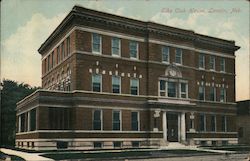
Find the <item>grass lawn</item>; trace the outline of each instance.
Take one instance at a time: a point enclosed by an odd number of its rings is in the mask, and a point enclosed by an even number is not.
[[[184,156],[191,155],[197,155],[212,154],[208,152],[203,152],[192,150],[158,150],[156,151],[134,151],[114,152],[108,152],[94,153],[74,152],[69,152],[51,153],[47,153],[40,156],[42,156],[50,158],[57,160],[68,159],[96,159],[94,160],[103,159],[113,159],[118,160],[116,159],[135,158],[148,158],[167,157],[171,157],[180,156],[186,155]]]
[[[6,159],[6,155],[7,156],[11,157],[11,160],[16,161],[26,161],[22,158],[14,155],[9,155],[2,152],[0,152],[0,160],[5,160]]]
[[[226,150],[230,151],[243,152],[250,152],[250,145],[229,145],[225,146],[222,146],[210,147],[210,149],[219,150]]]

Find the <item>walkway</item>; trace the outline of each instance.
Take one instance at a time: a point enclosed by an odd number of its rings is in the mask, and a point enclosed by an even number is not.
[[[30,153],[18,151],[4,148],[0,148],[0,151],[6,154],[11,155],[15,155],[20,157],[26,160],[27,161],[53,161],[53,159],[48,158],[40,156],[38,155],[40,154],[34,153]]]

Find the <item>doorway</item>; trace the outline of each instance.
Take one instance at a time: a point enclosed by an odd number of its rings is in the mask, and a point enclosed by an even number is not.
[[[172,113],[168,113],[167,116],[167,140],[170,142],[178,142],[178,132],[179,134],[178,129],[179,129],[178,122],[178,114]]]

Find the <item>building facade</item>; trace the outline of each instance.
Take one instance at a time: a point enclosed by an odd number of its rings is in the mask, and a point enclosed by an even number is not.
[[[250,100],[243,100],[245,101],[241,101],[237,102],[237,120],[238,138],[238,143],[241,144],[246,144],[250,145],[250,112]]]
[[[74,6],[72,10],[38,50],[42,57],[42,89],[35,92],[17,103],[17,123],[16,146],[23,148],[38,149],[50,149],[65,148],[72,149],[113,148],[154,147],[167,146],[171,142],[177,142],[188,145],[234,144],[238,142],[236,128],[235,79],[235,52],[239,47],[235,46],[235,42],[202,35],[196,33],[192,31],[170,27],[151,22],[145,22],[96,11],[78,6]]]

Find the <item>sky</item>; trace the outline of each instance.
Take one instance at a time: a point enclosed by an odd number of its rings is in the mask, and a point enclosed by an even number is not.
[[[32,86],[41,86],[41,57],[37,50],[70,11],[74,5],[80,5],[84,7],[96,10],[145,21],[150,21],[179,28],[192,30],[197,33],[235,41],[237,45],[241,47],[236,53],[236,101],[250,99],[250,68],[249,39],[250,35],[249,30],[250,26],[249,19],[249,1],[245,0],[176,0],[178,1],[170,0],[117,0],[1,0],[1,79],[10,79],[30,84]]]

